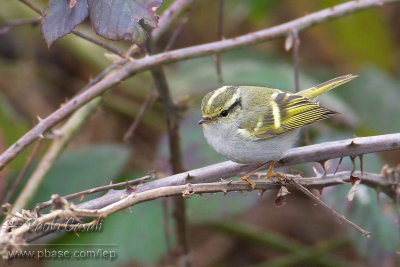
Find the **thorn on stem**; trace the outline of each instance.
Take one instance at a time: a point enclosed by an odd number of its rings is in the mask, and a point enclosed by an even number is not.
[[[352,162],[353,168],[351,172],[351,175],[355,172],[356,168],[355,160],[356,156],[350,156],[350,158]]]
[[[324,171],[324,175],[322,176],[326,176],[327,174],[327,169],[326,164],[327,160],[320,160],[322,161],[318,161],[318,162],[322,167]]]
[[[336,174],[343,160],[343,157],[341,157],[336,168],[334,172],[334,174]]]

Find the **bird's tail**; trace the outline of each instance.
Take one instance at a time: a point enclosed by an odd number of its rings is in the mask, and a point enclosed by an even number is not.
[[[296,93],[296,95],[300,95],[307,98],[312,100],[319,96],[325,92],[345,83],[348,82],[357,77],[357,75],[348,74],[348,75],[341,76],[330,80],[320,84],[308,89],[300,91],[301,92]]]

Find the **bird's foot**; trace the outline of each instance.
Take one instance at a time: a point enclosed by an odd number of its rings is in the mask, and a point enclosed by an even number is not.
[[[256,185],[256,183],[250,179],[251,174],[250,172],[250,175],[248,174],[245,175],[240,178],[240,180],[246,181],[247,182],[251,185],[252,189],[254,189]]]
[[[284,173],[276,172],[274,172],[275,161],[272,161],[270,164],[268,171],[266,175],[265,179],[271,179],[269,178],[274,177],[279,180],[284,179],[288,178],[286,177],[288,176]]]

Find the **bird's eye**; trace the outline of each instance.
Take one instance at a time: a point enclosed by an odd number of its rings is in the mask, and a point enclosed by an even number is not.
[[[221,116],[226,117],[228,115],[228,111],[226,110],[225,110],[221,112]]]

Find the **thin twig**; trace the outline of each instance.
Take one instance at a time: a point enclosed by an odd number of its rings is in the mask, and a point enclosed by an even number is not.
[[[267,41],[285,36],[294,29],[300,31],[317,24],[343,16],[347,14],[390,3],[400,0],[365,0],[363,1],[352,1],[334,6],[305,16],[277,26],[221,41],[170,51],[149,56],[127,63],[119,69],[108,75],[101,81],[97,83],[83,93],[69,101],[34,127],[4,152],[0,156],[0,170],[43,133],[51,128],[74,111],[89,101],[105,92],[108,88],[133,75],[151,68],[191,58],[209,55]]]
[[[40,15],[42,15],[42,10],[38,7],[31,3],[30,1],[26,0],[18,0],[33,10]]]
[[[137,115],[135,119],[131,125],[128,129],[123,138],[124,143],[125,142],[128,142],[132,139],[137,128],[145,112],[151,101],[154,91],[154,86],[152,86],[148,92],[144,101],[141,106]]]
[[[65,196],[61,197],[67,199],[65,200],[69,200],[77,198],[81,198],[87,195],[112,189],[115,189],[124,186],[137,185],[150,179],[154,178],[154,175],[147,175],[147,176],[124,182],[117,183],[98,187],[86,190],[72,194]],[[51,200],[44,202],[37,205],[35,209],[39,210],[39,211],[47,207],[51,206],[52,202]]]
[[[299,78],[299,50],[300,42],[298,33],[297,29],[293,29],[292,33],[291,33],[293,37],[293,56],[294,72],[295,90],[295,92],[299,92],[300,91]]]
[[[297,189],[301,191],[320,205],[326,209],[341,221],[351,226],[358,231],[364,236],[369,237],[367,238],[371,237],[371,233],[365,230],[358,225],[357,225],[346,218],[328,205],[313,194],[306,188],[302,185],[295,179],[289,179],[289,183],[293,184]]]
[[[179,25],[178,26],[173,32],[164,50],[164,52],[168,51],[172,48],[176,41],[176,40],[186,25],[189,20],[190,14],[191,14],[191,10],[190,7],[182,18]]]
[[[17,177],[14,181],[11,187],[8,191],[6,196],[5,197],[3,201],[2,199],[3,204],[9,202],[9,201],[13,195],[16,189],[20,183],[22,179],[25,175],[27,171],[31,165],[37,153],[38,152],[43,140],[45,140],[43,138],[39,138],[32,151],[22,170],[19,173]],[[1,211],[0,216],[2,213]]]
[[[112,52],[122,57],[125,55],[123,51],[122,51],[118,48],[114,46],[104,42],[98,39],[92,37],[88,35],[76,30],[72,30],[71,33],[75,34],[75,35],[80,37],[88,41],[106,49],[107,50]]]
[[[218,13],[217,32],[217,40],[222,40],[223,38],[223,17],[224,11],[223,13],[224,5],[224,0],[218,0]],[[222,85],[223,83],[223,79],[221,67],[221,58],[220,53],[216,53],[213,58],[215,62],[218,80],[219,85]]]
[[[12,29],[16,27],[25,25],[30,24],[34,26],[40,23],[41,19],[40,18],[38,19],[24,19],[12,20],[5,23],[0,30],[0,36],[5,34],[9,32]]]
[[[160,37],[169,29],[171,25],[179,16],[183,14],[189,9],[191,5],[195,0],[176,0],[164,11],[158,22],[157,28],[156,28],[152,31],[152,35],[151,38],[154,43],[157,43]]]

